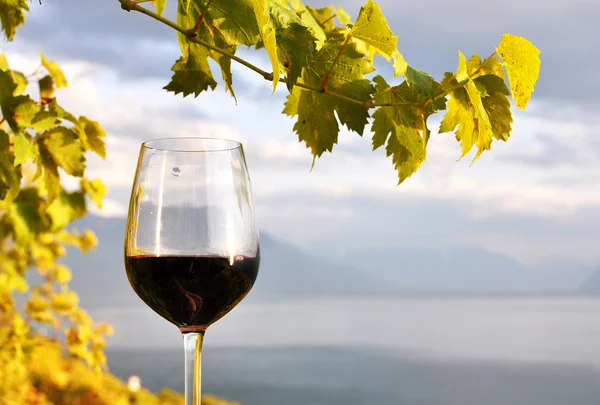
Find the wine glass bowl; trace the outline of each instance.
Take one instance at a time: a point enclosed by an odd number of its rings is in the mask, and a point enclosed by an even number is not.
[[[128,278],[135,292],[155,312],[178,327],[184,335],[186,351],[186,405],[200,405],[199,357],[203,335],[207,328],[230,311],[248,294],[256,279],[260,261],[259,237],[255,219],[251,188],[242,145],[234,141],[210,138],[171,138],[149,141],[142,144],[132,190],[125,239],[125,265]]]

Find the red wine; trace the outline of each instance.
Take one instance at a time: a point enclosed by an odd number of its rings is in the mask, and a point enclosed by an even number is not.
[[[179,327],[183,332],[202,331],[230,311],[248,294],[256,279],[260,260],[256,258],[237,256],[231,262],[229,257],[199,256],[132,256],[125,259],[126,268],[129,281],[138,296],[157,313]]]

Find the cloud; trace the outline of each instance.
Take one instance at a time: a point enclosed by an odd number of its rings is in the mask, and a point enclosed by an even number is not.
[[[600,121],[590,112],[600,90],[600,83],[590,78],[598,56],[588,50],[598,26],[589,19],[599,5],[589,1],[540,3],[532,0],[519,1],[519,13],[509,7],[462,0],[451,4],[437,1],[427,6],[438,11],[427,14],[427,25],[413,15],[423,15],[422,4],[381,2],[397,33],[407,58],[419,67],[439,73],[455,68],[458,45],[467,53],[493,49],[504,29],[530,37],[543,48],[543,77],[527,112],[516,112],[513,135],[508,143],[498,142],[470,167],[471,155],[457,162],[461,149],[452,134],[436,134],[441,115],[428,122],[433,132],[426,161],[420,171],[398,188],[394,167],[383,150],[371,151],[371,136],[342,132],[333,154],[325,154],[310,172],[312,156],[292,131],[293,120],[281,114],[285,88],[271,96],[270,84],[248,69],[233,64],[234,80],[240,84],[237,103],[221,89],[194,99],[177,97],[162,90],[178,50],[173,32],[138,14],[121,11],[117,2],[91,2],[80,8],[74,0],[34,7],[20,42],[7,46],[10,62],[28,72],[40,65],[36,48],[54,49],[72,87],[59,93],[59,101],[69,110],[99,120],[108,132],[108,159],[90,158],[88,176],[101,178],[111,187],[103,216],[125,214],[141,141],[153,138],[199,136],[228,138],[243,141],[251,176],[260,226],[284,238],[323,253],[366,246],[428,245],[437,246],[470,243],[529,262],[554,255],[600,261],[594,240],[598,240],[600,196],[600,144],[597,137]],[[269,66],[260,54],[247,51],[243,55],[258,66]],[[574,28],[567,30],[553,23],[567,17]],[[347,1],[343,5],[356,13],[359,2]],[[539,12],[521,16],[530,9]]]

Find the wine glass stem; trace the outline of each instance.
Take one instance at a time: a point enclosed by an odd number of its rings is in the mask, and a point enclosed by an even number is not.
[[[202,347],[204,332],[197,333],[193,332],[185,333],[183,335],[185,354],[185,405],[201,405],[201,367]]]

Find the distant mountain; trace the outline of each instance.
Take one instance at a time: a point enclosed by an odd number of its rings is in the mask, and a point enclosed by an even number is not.
[[[591,276],[587,279],[578,287],[577,292],[583,295],[600,295],[600,270],[596,272]]]
[[[263,232],[261,236],[261,263],[258,280],[246,301],[315,295],[395,294],[465,294],[469,295],[504,294],[570,294],[579,290],[600,292],[600,272],[592,279],[593,269],[577,263],[563,262],[546,263],[533,267],[526,267],[503,255],[488,252],[480,248],[467,246],[450,248],[409,248],[405,247],[374,250],[356,251],[341,259],[333,260],[313,256],[297,247]],[[85,255],[71,248],[64,262],[73,269],[72,287],[80,293],[82,304],[87,308],[143,306],[130,286],[125,273],[123,261],[124,218],[107,219],[89,215],[74,225],[80,228],[86,227],[95,230],[100,243],[96,250]],[[590,280],[582,286],[583,281]]]
[[[247,300],[283,296],[326,294],[344,295],[358,293],[374,293],[381,290],[381,285],[376,282],[377,278],[349,266],[342,266],[331,263],[326,260],[313,257],[294,246],[277,239],[267,233],[262,232],[260,237],[261,245],[261,263],[257,282]],[[115,307],[140,305],[141,301],[134,293],[125,274],[123,253],[125,218],[102,218],[89,215],[74,225],[78,229],[89,228],[95,231],[100,243],[97,249],[85,255],[71,248],[64,261],[73,271],[72,288],[80,294],[83,307],[89,308],[110,306]]]
[[[362,269],[369,274],[374,274],[389,288],[399,292],[411,293],[474,294],[568,294],[574,293],[581,282],[589,277],[593,271],[590,267],[579,263],[563,262],[553,262],[543,263],[534,267],[526,267],[506,256],[488,252],[478,247],[468,246],[430,249],[422,248],[395,248],[354,252],[342,260]]]

